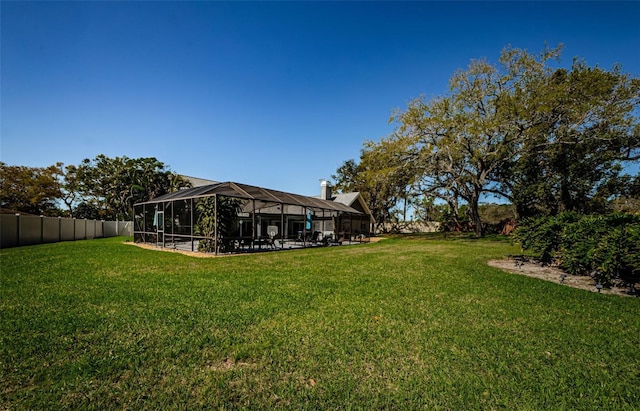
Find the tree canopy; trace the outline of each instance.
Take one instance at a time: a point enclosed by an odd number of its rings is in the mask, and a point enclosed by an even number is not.
[[[610,71],[589,67],[582,61],[575,59],[570,70],[558,69],[543,79],[534,99],[536,120],[519,149],[519,154],[497,171],[503,190],[515,204],[520,216],[553,215],[563,211],[574,211],[586,213],[607,211],[609,198],[624,191],[626,177],[621,175],[625,163],[636,161],[640,158],[640,137],[637,108],[640,101],[640,81],[621,73],[619,66]]]
[[[350,159],[338,171],[339,188],[345,182],[357,182],[361,189],[385,209],[391,209],[400,191],[414,197],[438,198],[457,210],[460,203],[467,204],[470,219],[477,235],[482,235],[482,223],[478,207],[482,198],[493,194],[513,203],[519,216],[552,214],[562,211],[592,212],[606,210],[612,197],[621,193],[624,182],[630,179],[622,175],[623,164],[640,159],[640,129],[637,110],[640,99],[640,81],[622,72],[616,65],[611,71],[589,66],[577,58],[569,69],[555,67],[562,50],[560,46],[534,55],[522,49],[506,48],[495,65],[481,59],[472,61],[467,69],[458,71],[451,77],[449,93],[429,99],[420,97],[410,102],[405,110],[394,113],[392,120],[397,124],[394,132],[377,143],[365,142],[359,164]],[[394,188],[389,191],[382,190],[380,180],[387,180],[382,186]]]
[[[389,137],[378,142],[366,141],[362,150],[359,163],[352,159],[345,161],[332,177],[335,182],[336,189],[343,192],[354,191],[360,191],[367,202],[374,218],[378,224],[378,228],[382,228],[383,224],[390,221],[393,217],[393,210],[400,200],[407,200],[409,193],[417,175],[417,171],[414,167],[414,163],[407,162],[403,151],[405,147],[400,147],[401,141]]]
[[[47,167],[41,168],[21,166],[10,166],[0,161],[0,208],[36,215],[56,215],[58,211],[56,202],[61,196],[60,186],[58,180],[60,163]]]
[[[36,168],[21,166],[10,166],[0,163],[1,170],[0,181],[0,203],[3,208],[34,214],[57,215],[65,214],[71,217],[127,220],[132,218],[133,203],[146,201],[157,196],[189,186],[188,182],[169,170],[164,164],[155,158],[142,158],[132,159],[125,156],[112,158],[99,154],[93,160],[85,159],[78,165],[64,166],[61,162],[45,168]]]

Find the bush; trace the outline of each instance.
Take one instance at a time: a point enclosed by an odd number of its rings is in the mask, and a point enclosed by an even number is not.
[[[567,224],[560,227],[559,236],[559,246],[557,252],[560,265],[567,272],[574,275],[588,275],[593,269],[591,259],[591,252],[598,244],[603,236],[605,236],[609,228],[605,219],[601,216],[584,216],[575,221]]]
[[[636,223],[617,227],[601,238],[600,242],[594,247],[590,254],[590,260],[598,276],[597,280],[604,284],[608,284],[612,283],[614,279],[619,279],[628,284],[634,284],[640,280],[640,225]]]
[[[605,285],[610,285],[617,279],[631,285],[639,281],[640,273],[640,215],[617,213],[605,215],[593,215],[585,216],[574,213],[563,213],[556,216],[533,218],[523,220],[516,231],[514,237],[524,250],[532,252],[544,262],[557,261],[560,267],[572,275],[593,275],[595,279]]]
[[[514,240],[521,244],[522,248],[537,254],[541,261],[548,263],[552,261],[560,247],[562,227],[579,220],[580,216],[575,213],[565,213],[552,217],[546,217],[528,218],[522,221],[514,232]]]

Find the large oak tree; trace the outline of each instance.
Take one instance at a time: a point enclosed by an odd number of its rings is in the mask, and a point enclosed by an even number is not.
[[[455,73],[450,81],[450,94],[427,101],[421,97],[411,102],[406,111],[398,113],[395,117],[397,123],[396,138],[404,140],[415,161],[422,165],[421,185],[424,192],[454,204],[461,198],[469,207],[470,219],[478,236],[482,235],[482,225],[478,208],[481,197],[489,193],[510,196],[501,187],[498,171],[516,158],[530,130],[538,121],[535,115],[527,112],[526,105],[530,103],[531,93],[551,71],[546,62],[559,55],[559,49],[545,50],[538,56],[533,56],[522,50],[507,49],[502,53],[498,65],[492,65],[483,60],[473,61],[467,70]]]
[[[635,161],[639,158],[640,140],[637,113],[640,91],[640,82],[615,68],[609,71],[590,67],[576,59],[569,70],[554,68],[552,62],[561,55],[560,47],[532,55],[525,50],[508,48],[503,51],[497,64],[490,64],[483,60],[473,61],[467,70],[456,72],[450,80],[450,93],[428,100],[422,97],[411,102],[406,110],[395,114],[398,126],[392,138],[398,141],[397,147],[405,147],[406,161],[416,164],[420,174],[417,179],[424,193],[438,197],[454,205],[460,199],[468,205],[476,235],[482,235],[482,224],[478,208],[480,199],[489,194],[499,195],[513,202],[521,216],[539,213],[553,213],[564,210],[599,211],[612,193],[625,161]]]

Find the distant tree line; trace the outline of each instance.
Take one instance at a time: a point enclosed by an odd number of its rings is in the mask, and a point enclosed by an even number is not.
[[[0,162],[0,207],[11,211],[49,216],[63,216],[79,218],[115,220],[132,220],[133,204],[189,186],[189,183],[155,158],[129,158],[125,156],[112,158],[99,154],[93,160],[85,159],[78,165],[66,165],[59,163],[46,167],[11,166]]]
[[[395,131],[378,141],[365,141],[359,160],[346,160],[333,175],[337,190],[362,192],[380,226],[406,216],[409,207],[421,218],[436,216],[454,226],[464,226],[465,219],[478,237],[484,234],[480,200],[494,196],[512,205],[516,217],[552,216],[567,211],[587,214],[611,212],[616,208],[623,211],[637,210],[640,193],[640,175],[624,174],[625,167],[640,160],[640,124],[639,120],[640,80],[622,72],[618,65],[609,70],[587,66],[585,62],[576,58],[569,69],[555,67],[562,48],[558,46],[535,55],[518,48],[506,48],[495,65],[483,60],[473,60],[467,69],[458,71],[451,77],[449,93],[432,98],[420,97],[410,102],[405,110],[395,112],[389,121],[396,124]]]

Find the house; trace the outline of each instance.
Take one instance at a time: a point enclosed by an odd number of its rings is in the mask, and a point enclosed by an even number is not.
[[[353,192],[334,194],[333,195],[331,183],[325,180],[321,180],[321,193],[319,198],[332,201],[346,205],[360,212],[369,217],[368,221],[362,221],[363,226],[359,227],[361,231],[366,231],[370,233],[372,232],[375,221],[369,208],[361,194],[358,192]],[[364,224],[368,224],[368,228],[364,228]]]
[[[358,193],[331,195],[331,185],[323,181],[320,197],[310,197],[233,182],[217,182],[205,181],[203,185],[198,185],[171,193],[134,205],[134,238],[135,242],[152,243],[160,247],[180,248],[193,251],[202,250],[216,253],[246,251],[265,248],[282,249],[368,241],[373,221],[366,205]]]
[[[199,187],[207,185],[215,184],[220,183],[217,181],[205,179],[183,175],[179,175],[182,179],[190,183],[191,187]]]

